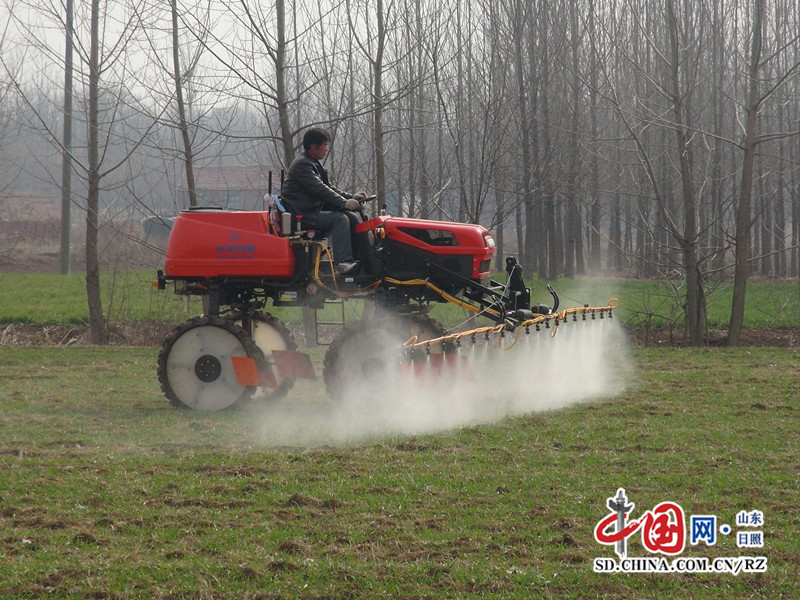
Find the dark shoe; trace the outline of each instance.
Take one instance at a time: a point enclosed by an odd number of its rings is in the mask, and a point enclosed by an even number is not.
[[[347,275],[353,272],[358,269],[359,265],[359,261],[344,261],[336,264],[335,267],[335,271],[337,275]]]

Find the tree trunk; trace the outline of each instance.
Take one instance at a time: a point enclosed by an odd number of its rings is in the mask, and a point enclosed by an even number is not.
[[[678,29],[673,4],[670,0],[667,4],[668,25],[671,50],[671,67],[672,101],[682,186],[684,221],[683,235],[678,240],[681,244],[684,256],[684,269],[686,281],[685,313],[690,345],[694,346],[702,346],[705,329],[705,299],[702,278],[700,273],[697,223],[698,213],[691,173],[691,150],[686,126],[688,119],[684,106],[684,96],[681,90],[680,76],[681,48],[679,44]]]
[[[758,193],[757,196],[760,200],[759,204],[760,238],[758,247],[761,258],[760,263],[760,272],[763,277],[769,277],[774,273],[773,269],[772,238],[772,232],[773,222],[771,200],[765,184],[763,162],[757,168]]]
[[[622,265],[621,255],[622,251],[621,207],[619,194],[615,193],[611,200],[609,220],[609,237],[607,257],[607,268],[612,269],[619,269]],[[596,229],[594,222],[594,204],[593,207],[593,233]],[[599,267],[599,259],[597,263],[595,268]]]
[[[283,147],[283,158],[287,167],[295,157],[293,138],[293,133],[290,121],[288,93],[286,83],[286,72],[288,68],[286,64],[286,51],[285,0],[275,0],[276,12],[276,24],[277,46],[275,50],[276,96],[279,122]]]
[[[179,124],[183,146],[184,164],[189,202],[189,206],[193,207],[197,206],[197,199],[193,163],[193,152],[186,114],[183,92],[183,83],[180,65],[179,46],[179,38],[177,0],[170,0],[172,24],[173,75],[175,87]]]
[[[791,202],[791,244],[790,253],[789,276],[795,278],[800,276],[800,178],[795,168],[791,174],[790,200]],[[800,157],[796,144],[793,144],[789,152],[789,158],[796,160]]]
[[[417,149],[416,160],[417,165],[415,179],[417,193],[420,199],[420,217],[424,219],[429,218],[431,211],[430,199],[431,185],[428,167],[428,157],[426,141],[426,127],[422,126],[426,118],[426,104],[425,99],[426,89],[425,82],[426,76],[424,62],[424,54],[422,45],[411,40],[410,44],[416,48],[415,57],[414,80],[416,84],[416,89],[413,95],[416,99],[416,109],[420,114],[414,114],[415,122],[415,128],[412,132],[412,144]],[[422,0],[414,0],[416,30],[420,35],[424,30],[422,18]]]
[[[758,138],[758,116],[760,104],[758,78],[762,47],[762,25],[764,9],[764,0],[755,0],[748,85],[748,95],[745,110],[745,132],[742,144],[744,151],[738,204],[735,210],[735,257],[733,294],[727,342],[729,346],[737,346],[740,340],[743,324],[748,273],[748,269],[751,202],[756,149]]]
[[[590,173],[591,183],[591,203],[589,233],[588,239],[589,245],[589,270],[596,272],[601,268],[601,250],[600,225],[601,217],[599,184],[600,186],[598,151],[596,146],[592,148]],[[599,71],[597,61],[597,54],[593,50],[590,54],[590,101],[591,139],[593,144],[597,144],[598,138],[598,101]],[[595,28],[594,18],[595,8],[595,0],[590,0],[589,29],[593,34]],[[611,252],[612,241],[609,245],[609,256]],[[616,222],[617,230],[619,230],[619,221]],[[619,244],[616,251],[619,252]]]
[[[712,267],[716,270],[722,269],[725,264],[725,234],[723,214],[724,210],[723,161],[723,147],[722,143],[716,143],[712,151],[711,165],[710,208],[712,224],[710,245],[713,256]],[[713,0],[712,61],[714,77],[714,84],[712,92],[712,104],[715,108],[713,119],[713,134],[716,139],[721,139],[723,130],[723,86],[725,69],[724,48],[724,35],[721,24],[723,0]]]
[[[376,170],[376,189],[378,205],[383,206],[386,200],[385,162],[385,152],[383,138],[383,78],[383,59],[386,36],[386,30],[384,20],[384,13],[383,0],[377,0],[376,10],[377,24],[377,50],[373,64],[374,86],[373,98],[374,122],[374,150]]]
[[[107,331],[101,297],[98,245],[100,179],[99,146],[99,85],[100,81],[99,58],[100,31],[99,24],[100,0],[92,0],[91,7],[90,40],[88,127],[88,153],[86,239],[86,284],[91,341],[95,344],[104,344],[108,342]]]
[[[517,91],[517,108],[519,116],[521,133],[522,177],[521,187],[522,195],[522,202],[516,205],[516,214],[518,242],[518,253],[524,267],[528,269],[535,269],[534,254],[534,221],[532,180],[531,121],[528,102],[528,88],[535,89],[532,85],[526,85],[525,72],[527,64],[524,60],[524,32],[527,19],[525,15],[524,4],[521,0],[516,0],[514,4],[513,25],[513,43]]]
[[[786,276],[785,229],[786,218],[783,193],[785,182],[782,171],[777,174],[777,190],[774,206],[773,245],[775,250],[774,263],[774,277],[781,279]]]
[[[576,5],[572,3],[570,9],[571,59],[573,73],[571,91],[572,110],[571,115],[571,126],[569,142],[569,160],[567,194],[566,213],[564,221],[564,256],[563,264],[564,277],[573,278],[576,272],[583,273],[580,211],[578,203],[578,157],[579,153],[578,134],[580,115],[580,66],[579,51],[578,18]]]
[[[504,229],[505,211],[504,207],[505,203],[505,193],[497,181],[499,178],[496,172],[495,177],[495,188],[496,214],[497,224],[494,237],[496,245],[496,249],[495,266],[496,270],[501,271],[505,268],[504,259],[505,261],[504,246]]]
[[[72,146],[73,88],[73,0],[66,0],[66,26],[64,90],[63,127],[62,156],[61,220],[60,273],[64,275],[70,274],[71,234]]]

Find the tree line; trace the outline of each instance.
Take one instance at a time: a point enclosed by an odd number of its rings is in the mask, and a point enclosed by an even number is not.
[[[728,342],[738,344],[748,277],[798,277],[800,226],[800,38],[800,7],[790,0],[510,0],[500,3],[487,0],[169,0],[94,0],[76,5],[70,22],[63,3],[52,0],[5,0],[2,47],[4,99],[0,124],[34,130],[50,143],[52,158],[69,155],[76,183],[72,199],[94,231],[87,234],[87,259],[103,203],[113,201],[144,214],[162,211],[165,192],[184,180],[192,203],[195,170],[211,163],[261,164],[278,171],[293,159],[303,130],[313,124],[330,128],[335,139],[328,166],[341,186],[370,188],[396,215],[482,223],[495,233],[500,266],[506,253],[518,254],[524,267],[546,279],[610,270],[680,281],[688,335],[694,345],[704,342],[706,293],[712,283],[730,278],[735,282]],[[64,144],[65,38],[74,43],[74,137],[68,149]]]

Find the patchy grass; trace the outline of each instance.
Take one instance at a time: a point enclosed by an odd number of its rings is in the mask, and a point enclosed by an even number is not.
[[[420,436],[379,436],[343,444],[269,447],[259,434],[259,423],[271,413],[255,406],[241,412],[210,414],[173,410],[160,394],[154,375],[154,348],[0,348],[0,597],[5,598],[455,598],[795,598],[800,577],[800,491],[800,406],[799,351],[792,349],[636,350],[636,383],[620,396],[563,409]],[[739,510],[764,510],[764,549],[738,549],[732,536],[720,536],[715,547],[688,547],[682,556],[766,555],[770,568],[763,574],[716,575],[594,574],[594,557],[615,557],[612,549],[595,543],[592,529],[607,512],[605,502],[620,487],[625,487],[638,515],[665,500],[679,503],[687,514],[714,514],[731,526]],[[283,404],[301,420],[305,411],[328,409],[319,382],[297,387]],[[630,555],[646,556],[638,534],[629,540]],[[580,376],[580,366],[565,365],[565,376]]]
[[[78,324],[89,322],[84,273],[61,275],[57,273],[2,273],[0,277],[0,323],[28,323],[50,325]],[[138,271],[103,272],[101,279],[104,312],[109,320],[152,321],[181,321],[187,318],[183,299],[171,293],[160,292],[151,285],[156,272]],[[202,312],[200,300],[192,299],[189,309],[192,315]]]

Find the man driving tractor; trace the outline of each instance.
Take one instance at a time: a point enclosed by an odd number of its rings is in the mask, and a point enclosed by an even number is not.
[[[364,192],[353,194],[341,190],[330,184],[328,174],[321,162],[327,154],[331,136],[325,129],[315,127],[307,130],[303,138],[304,152],[297,156],[290,165],[286,179],[283,183],[281,196],[284,206],[295,218],[300,217],[302,228],[316,230],[323,234],[331,234],[336,274],[343,275],[354,273],[359,268],[359,262],[355,259],[352,240],[356,225],[362,221],[359,212],[359,201],[367,196]]]

